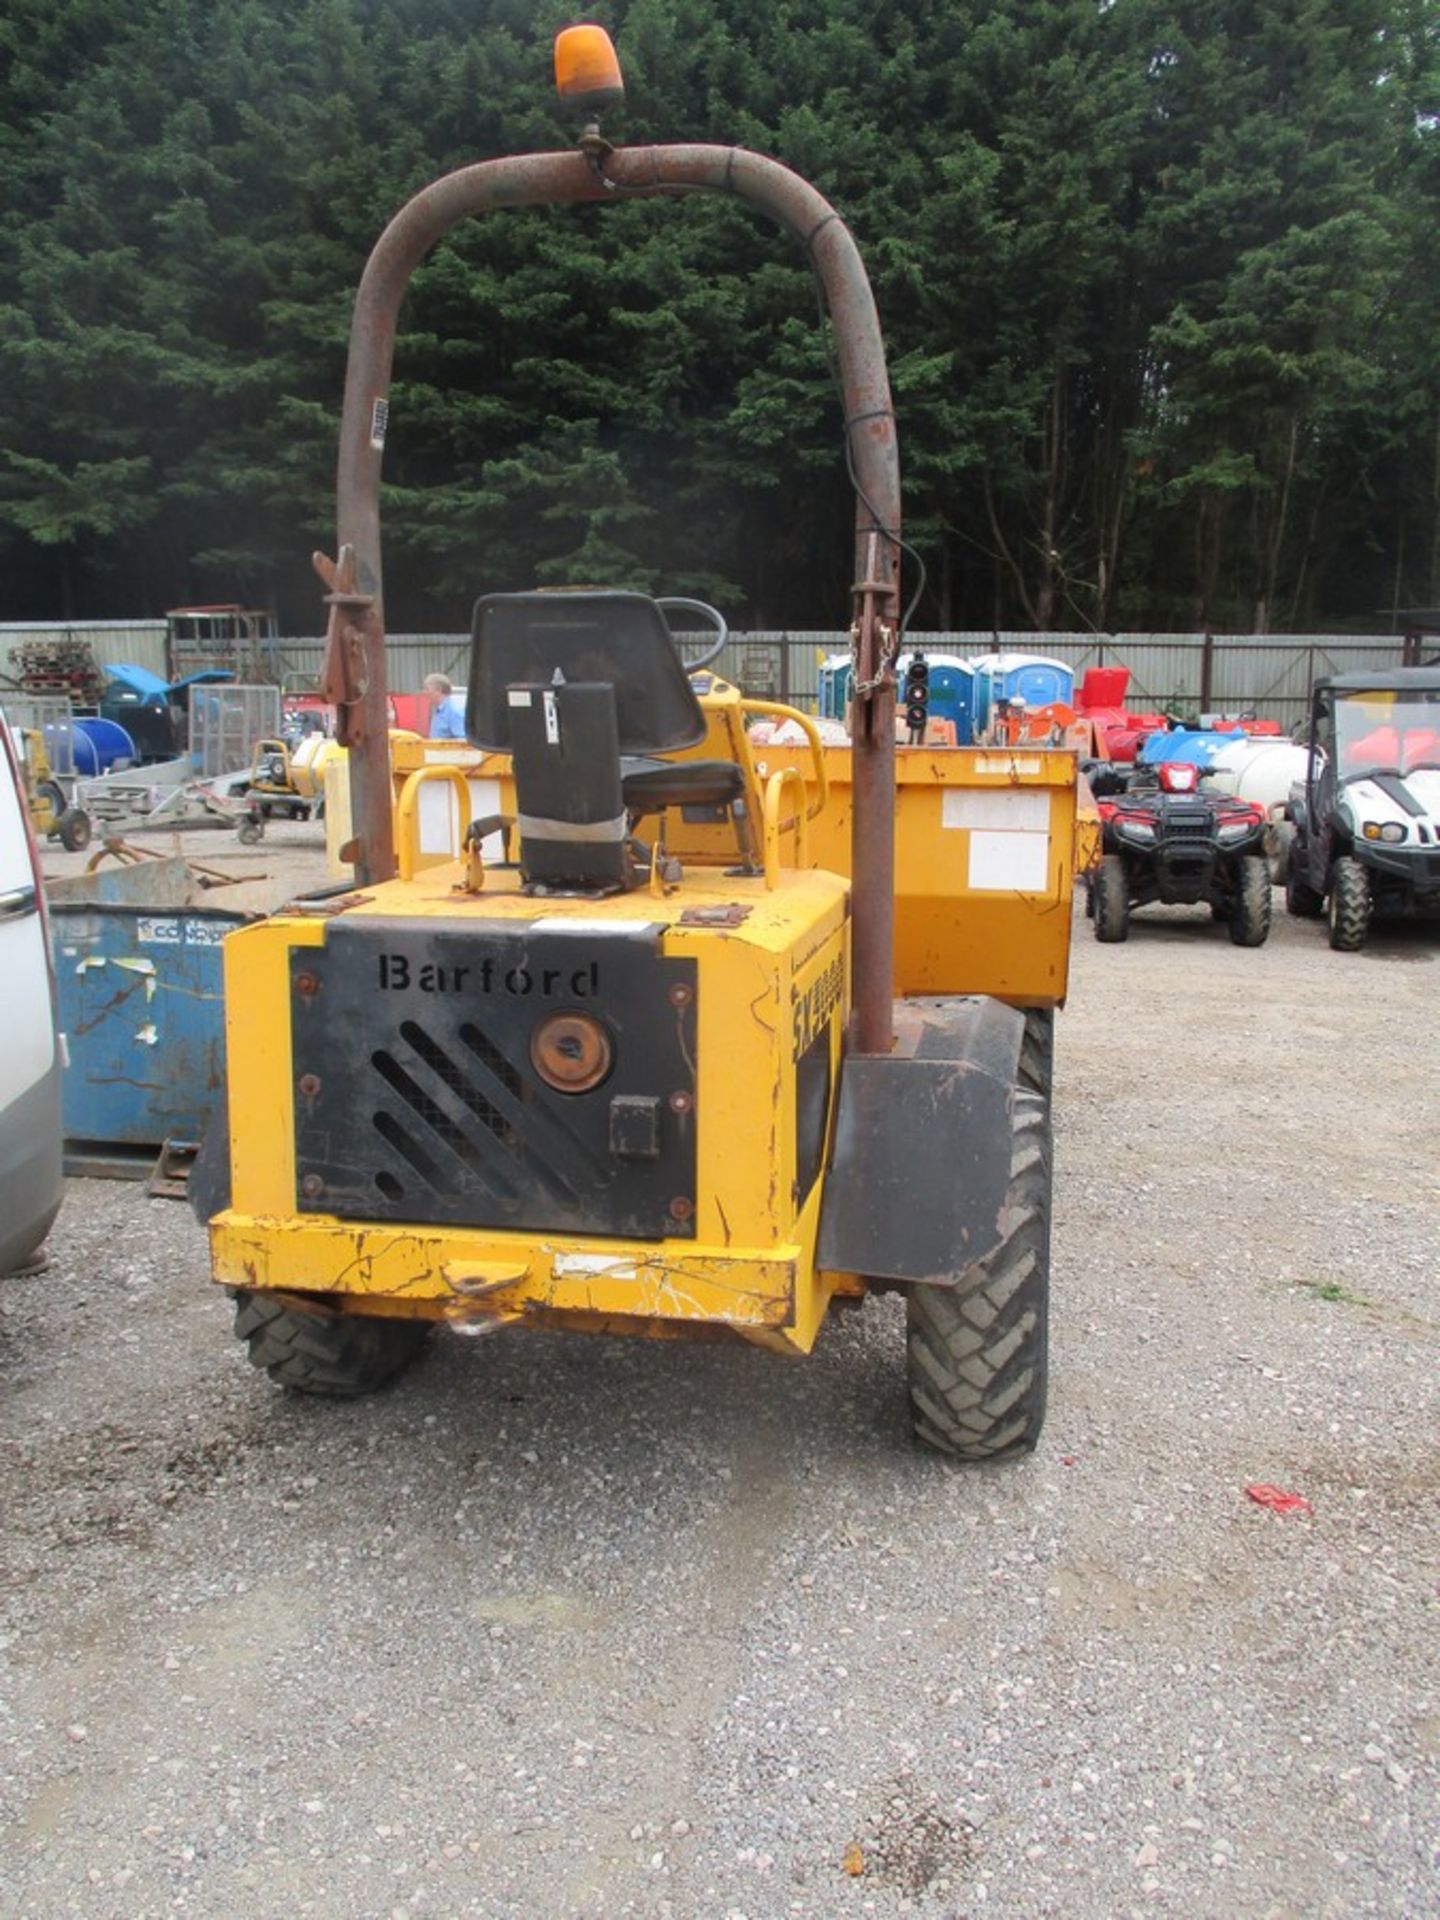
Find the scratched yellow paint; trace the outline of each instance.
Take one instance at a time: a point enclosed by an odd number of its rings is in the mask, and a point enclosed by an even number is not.
[[[1067,990],[1074,875],[1092,863],[1098,848],[1098,815],[1086,789],[1082,806],[1078,792],[1076,755],[1067,749],[935,749],[896,748],[895,978],[900,996],[988,994],[1021,1006],[1053,1006],[1063,1002]],[[1027,795],[1044,808],[1042,830],[1048,842],[1038,877],[1016,862],[1014,886],[976,886],[972,828],[958,823],[954,797]],[[825,748],[830,780],[830,802],[810,828],[810,856],[817,867],[846,875],[850,873],[851,757],[848,746]],[[762,777],[784,766],[807,771],[810,752],[803,746],[757,747],[755,764]],[[1003,881],[1006,834],[997,837]]]
[[[828,1034],[834,1085],[848,1003],[848,890],[844,880],[822,871],[788,872],[780,889],[714,868],[687,872],[683,888],[660,898],[641,890],[600,900],[537,899],[520,893],[516,874],[491,870],[479,896],[458,890],[463,868],[455,863],[364,891],[340,910],[354,923],[581,918],[602,942],[605,923],[659,925],[663,954],[693,958],[697,969],[697,1198],[695,1239],[656,1242],[354,1222],[296,1211],[290,1010],[292,949],[322,946],[334,914],[283,913],[231,936],[225,950],[233,1204],[212,1223],[212,1273],[219,1284],[344,1298],[353,1308],[497,1322],[526,1321],[628,1331],[725,1330],[768,1345],[804,1352],[812,1346],[833,1292],[858,1288],[852,1277],[817,1273],[814,1259],[821,1185],[796,1192],[796,1058],[799,1040]],[[748,910],[734,927],[681,924],[686,908],[734,905]]]
[[[662,952],[697,963],[696,1237],[656,1242],[355,1222],[295,1211],[290,951],[324,944],[329,915],[288,912],[234,934],[225,944],[233,1205],[212,1223],[213,1276],[221,1285],[324,1295],[357,1311],[675,1337],[727,1334],[786,1351],[809,1351],[834,1295],[864,1293],[860,1277],[815,1268],[821,1183],[797,1192],[795,1058],[823,1031],[828,1037],[834,1094],[849,1003],[849,749],[826,749],[831,798],[810,829],[810,866],[785,869],[778,887],[736,871],[730,829],[669,818],[669,850],[683,852],[684,878],[678,889],[572,901],[526,897],[513,871],[487,868],[481,893],[466,893],[460,862],[423,864],[414,879],[367,889],[339,910],[362,922],[583,920],[602,940],[604,925],[658,925]],[[1075,756],[1066,750],[900,750],[897,756],[897,990],[903,994],[985,992],[1021,1005],[1055,1005],[1066,993],[1073,881],[1093,824],[1077,801]],[[723,687],[705,701],[709,734],[697,754],[740,760],[753,820],[762,783],[783,765],[812,773],[808,747],[749,749],[735,690]],[[687,909],[744,908],[736,926],[683,924]],[[1030,838],[1005,840],[1007,800],[988,805],[992,794],[1025,796],[1016,812]],[[513,807],[505,757],[485,756],[484,772]],[[1025,885],[1001,886],[1012,847]],[[397,744],[397,778],[414,770]]]

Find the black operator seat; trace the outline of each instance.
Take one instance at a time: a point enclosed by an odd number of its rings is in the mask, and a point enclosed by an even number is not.
[[[475,605],[466,716],[467,737],[474,746],[493,751],[513,751],[511,690],[518,685],[543,686],[560,683],[608,684],[614,691],[623,803],[632,814],[655,812],[669,806],[728,806],[743,794],[743,772],[733,761],[695,760],[672,762],[655,757],[695,746],[705,737],[706,723],[663,609],[647,595],[631,591],[560,590],[482,596]]]

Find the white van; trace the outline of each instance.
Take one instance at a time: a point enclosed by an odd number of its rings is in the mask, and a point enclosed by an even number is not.
[[[26,1263],[39,1249],[58,1211],[63,1193],[61,1107],[62,1044],[56,1029],[55,999],[43,906],[43,885],[10,729],[0,713],[0,1275]]]

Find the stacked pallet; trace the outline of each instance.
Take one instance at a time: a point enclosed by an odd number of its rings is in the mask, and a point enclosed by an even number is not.
[[[28,693],[67,696],[76,707],[98,707],[104,679],[89,641],[71,638],[25,641],[14,649],[12,671],[20,686]]]

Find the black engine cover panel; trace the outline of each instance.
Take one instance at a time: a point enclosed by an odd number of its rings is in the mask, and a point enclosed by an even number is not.
[[[293,948],[290,956],[297,1211],[357,1219],[646,1238],[693,1237],[695,1231],[696,965],[660,954],[658,927],[555,929],[495,920],[378,923],[340,918],[328,924],[324,948]],[[541,1079],[530,1059],[531,1034],[547,1016],[560,1012],[593,1014],[609,1031],[614,1061],[605,1079],[588,1093],[559,1093]],[[623,1121],[641,1100],[656,1118],[654,1152],[617,1152],[616,1101]]]

